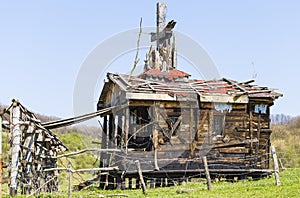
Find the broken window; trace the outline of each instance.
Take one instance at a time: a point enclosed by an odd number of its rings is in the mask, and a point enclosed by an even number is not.
[[[213,132],[214,136],[221,136],[223,134],[225,123],[225,115],[214,115],[213,120]]]
[[[172,136],[176,136],[177,134],[177,132],[179,128],[181,120],[181,117],[179,120],[179,118],[181,115],[181,109],[175,108],[173,109],[168,109],[167,112],[167,117],[166,121],[168,125],[168,128],[170,136],[169,139]]]
[[[226,111],[230,112],[232,109],[232,105],[231,104],[221,103],[214,103],[214,106],[215,110],[220,111],[221,112]]]
[[[266,114],[267,112],[267,105],[265,104],[256,104],[254,108],[254,112],[257,113]]]
[[[151,134],[152,136],[151,129],[152,125],[151,124],[151,119],[149,115],[149,108],[147,107],[131,107],[130,110],[130,128],[128,136],[128,148],[134,148],[134,149],[150,151],[152,150],[152,141]]]

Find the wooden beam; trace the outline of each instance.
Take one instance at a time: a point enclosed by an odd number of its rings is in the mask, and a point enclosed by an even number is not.
[[[167,94],[148,93],[139,93],[127,92],[126,95],[126,99],[131,100],[156,100],[171,101],[175,101],[177,100],[175,96],[173,97]]]
[[[92,168],[78,169],[74,170],[69,167],[70,168],[64,168],[60,167],[56,168],[51,168],[43,170],[43,172],[47,172],[56,170],[61,171],[66,171],[71,170],[69,171],[73,173],[80,172],[84,172],[99,171],[117,171],[119,170],[118,166],[114,166],[112,167],[96,168]]]
[[[274,171],[276,183],[277,186],[280,186],[281,184],[280,180],[279,171],[278,161],[275,148],[274,146],[271,146],[272,155],[273,157],[274,167]]]
[[[207,185],[208,190],[212,190],[211,180],[209,171],[208,167],[207,160],[206,156],[205,156],[202,158],[205,170],[205,173],[206,177]]]
[[[10,125],[12,141],[11,151],[11,155],[10,184],[10,196],[13,196],[17,194],[17,186],[18,182],[17,181],[18,177],[19,161],[19,156],[21,140],[22,133],[20,124],[21,118],[21,110],[19,105],[19,101],[13,100],[13,105],[10,117],[11,121],[10,119],[11,127]]]
[[[208,130],[209,130],[208,132],[209,144],[212,144],[212,136],[213,132],[214,124],[213,112],[211,110],[209,113],[209,117],[208,121],[209,125]]]
[[[157,38],[160,38],[160,33],[164,30],[166,21],[166,3],[164,3],[158,2],[157,5],[157,33],[156,31]],[[161,43],[160,39],[157,39],[157,49],[159,49],[159,47],[161,44]]]
[[[201,133],[202,128],[203,130],[203,126],[207,120],[208,112],[209,111],[205,111],[204,114],[199,123],[196,134],[195,133],[195,137],[192,144],[190,154],[190,158],[193,158],[194,156],[194,152],[197,146],[197,141],[198,143]],[[201,116],[201,112],[199,109],[200,113],[200,118]]]
[[[122,150],[118,149],[109,149],[111,148],[106,149],[92,148],[88,148],[86,149],[85,149],[78,151],[65,154],[59,155],[55,157],[52,157],[52,159],[55,159],[64,157],[68,157],[81,154],[87,152],[94,152],[92,151],[99,152],[123,152]]]
[[[135,162],[139,177],[139,181],[141,182],[142,186],[143,194],[147,194],[147,191],[145,183],[143,178],[142,171],[141,169],[139,160],[136,160]]]
[[[159,170],[157,159],[158,142],[158,135],[159,133],[158,124],[157,124],[155,125],[154,126],[153,134],[153,138],[152,142],[153,140],[154,156],[154,168],[155,170]],[[154,102],[153,114],[152,114],[154,118],[154,122],[157,123],[161,122],[160,121],[159,118],[160,113],[158,112],[160,112],[159,105],[157,102]]]
[[[130,128],[130,111],[129,107],[126,107],[125,110],[125,126],[124,133],[125,131],[124,135],[125,151],[127,154],[128,150],[128,136]]]
[[[123,144],[122,138],[123,130],[123,116],[121,112],[119,112],[118,117],[118,124],[117,129],[118,127],[117,134],[117,146],[120,148],[122,148]]]
[[[253,115],[252,110],[250,105],[249,110],[249,130],[250,140],[254,139],[253,138]],[[251,140],[250,145],[250,156],[254,155],[253,154],[253,143]],[[252,157],[250,157],[249,162],[250,166],[251,165],[253,164],[253,160]]]
[[[189,122],[190,120],[189,125],[189,141],[190,145],[192,142],[193,136],[192,138],[194,127],[194,111],[192,103],[190,106],[190,115],[188,116],[190,116],[189,120],[190,118]]]
[[[230,147],[228,148],[219,148],[219,152],[222,153],[249,153],[249,149],[244,147]]]

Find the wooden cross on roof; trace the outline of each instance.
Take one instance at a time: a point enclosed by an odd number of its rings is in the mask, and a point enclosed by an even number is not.
[[[159,49],[161,45],[162,46],[166,47],[167,44],[170,44],[170,39],[172,36],[172,29],[175,27],[176,23],[174,20],[171,20],[166,26],[166,3],[157,3],[157,29],[156,33],[151,33],[151,42],[157,41],[157,49]]]

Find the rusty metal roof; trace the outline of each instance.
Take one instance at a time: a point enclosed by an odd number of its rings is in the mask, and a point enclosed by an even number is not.
[[[157,94],[167,94],[172,97],[176,95],[177,96],[185,97],[191,94],[196,94],[207,97],[208,96],[229,97],[235,98],[242,96],[249,98],[263,98],[276,99],[283,95],[267,87],[264,87],[253,84],[254,80],[250,80],[245,82],[239,82],[225,78],[220,79],[216,80],[211,80],[187,79],[190,75],[177,69],[171,70],[168,72],[162,72],[155,69],[151,69],[138,76],[132,76],[129,80],[129,75],[123,74],[118,74],[108,73],[107,76],[113,83],[118,85],[121,89],[127,93],[134,93]],[[228,102],[237,100],[233,99],[231,100],[227,100]],[[185,79],[183,80],[177,80],[179,79]]]
[[[139,77],[143,79],[154,78],[163,79],[171,81],[177,79],[187,78],[192,75],[177,69],[172,69],[168,71],[163,71],[156,69],[152,68],[147,71],[139,75]]]

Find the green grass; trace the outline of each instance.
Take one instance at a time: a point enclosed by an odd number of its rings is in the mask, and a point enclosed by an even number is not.
[[[185,186],[177,186],[161,188],[156,188],[152,189],[148,188],[148,194],[144,196],[141,189],[132,190],[116,191],[106,191],[94,189],[94,191],[84,191],[80,193],[95,194],[93,195],[101,194],[105,195],[110,194],[126,194],[130,197],[299,197],[300,193],[300,169],[289,169],[280,173],[282,186],[275,186],[275,180],[274,176],[257,181],[241,181],[233,183],[224,181],[216,182],[212,184],[213,190],[208,192],[207,188],[206,183],[202,181],[195,183],[189,183]]]
[[[177,185],[178,186],[159,188],[147,188],[148,194],[144,196],[141,189],[129,190],[120,190],[106,191],[98,189],[96,184],[88,189],[83,190],[79,192],[73,192],[73,197],[109,197],[110,194],[122,194],[131,197],[273,197],[300,197],[300,169],[294,167],[300,167],[300,143],[300,118],[290,125],[277,125],[272,127],[273,132],[271,137],[272,143],[276,148],[278,157],[282,159],[283,165],[289,169],[280,172],[281,186],[275,186],[275,181],[274,176],[257,181],[241,181],[233,183],[223,181],[212,183],[213,190],[208,192],[205,182],[201,180],[197,182],[189,183],[185,186]],[[73,132],[75,133],[70,133],[58,134],[59,137],[70,150],[65,153],[79,150],[90,147],[97,147],[92,144],[93,138]],[[59,167],[67,166],[70,160],[73,166],[73,169],[99,167],[99,161],[96,161],[94,153],[86,153],[79,156],[59,160]],[[53,194],[41,194],[36,197],[67,197],[67,189],[68,181],[66,172],[61,172],[59,179],[60,191]],[[84,179],[88,179],[92,177],[91,172],[79,175],[75,174],[72,180],[73,184],[77,184]],[[3,139],[3,159],[7,162],[9,146],[6,135]],[[8,197],[8,191],[7,184],[3,184],[2,189],[3,197]],[[6,169],[4,169],[4,175],[7,175]],[[19,197],[26,197],[24,196],[16,196]]]
[[[111,191],[99,190],[96,185],[84,190],[77,192],[73,192],[73,197],[108,197],[112,194],[119,194],[126,195],[129,197],[273,197],[299,197],[300,193],[300,169],[288,169],[280,173],[281,186],[276,186],[274,176],[256,181],[241,181],[232,183],[224,181],[215,182],[211,185],[213,186],[213,191],[208,191],[204,179],[197,182],[187,183],[186,186],[179,185],[171,187],[153,188],[147,188],[148,193],[145,195],[143,194],[141,189],[129,190],[113,190]],[[67,197],[67,192],[66,187],[59,192],[52,194],[41,194],[37,197]],[[63,182],[66,184],[66,181]]]

